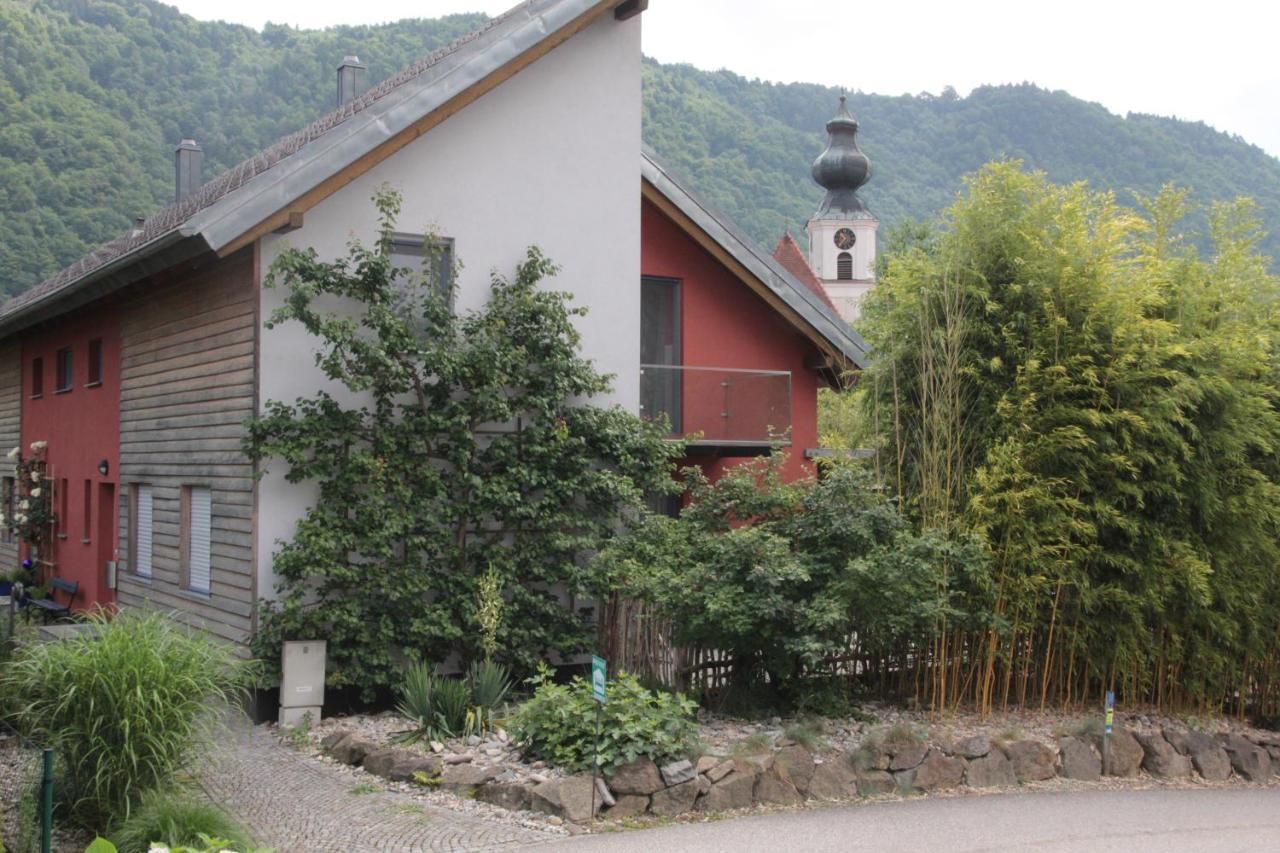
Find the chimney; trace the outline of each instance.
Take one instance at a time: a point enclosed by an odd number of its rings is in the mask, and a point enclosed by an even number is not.
[[[183,139],[175,151],[175,201],[179,202],[199,189],[202,183],[201,175],[203,159],[203,149],[192,139]]]
[[[340,107],[352,101],[364,91],[367,66],[361,63],[356,55],[346,55],[337,70],[337,103]]]

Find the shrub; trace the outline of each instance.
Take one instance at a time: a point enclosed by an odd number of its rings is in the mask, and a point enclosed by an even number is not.
[[[30,736],[55,748],[64,775],[58,785],[67,796],[73,822],[92,828],[127,818],[144,793],[167,781],[207,739],[213,719],[212,714],[248,682],[251,668],[235,658],[229,647],[197,632],[184,629],[162,614],[125,612],[110,619],[101,614],[90,617],[94,631],[56,642],[24,645],[0,677],[0,693],[8,691],[17,697],[16,719]]]
[[[402,199],[387,188],[375,197],[381,232],[377,245],[352,244],[346,256],[330,263],[310,251],[283,251],[265,278],[264,286],[284,289],[284,305],[265,320],[268,326],[296,323],[312,335],[319,362],[329,379],[368,400],[351,406],[324,391],[293,402],[267,401],[261,418],[251,423],[248,449],[255,460],[295,481],[315,481],[320,496],[273,559],[280,581],[274,603],[264,605],[254,648],[264,660],[277,660],[281,640],[319,636],[328,638],[328,678],[333,686],[357,686],[366,700],[401,681],[401,655],[426,660],[475,659],[503,648],[507,662],[526,674],[551,650],[565,655],[588,648],[594,626],[564,600],[587,601],[608,592],[585,558],[615,534],[618,517],[643,511],[646,495],[679,489],[670,474],[684,450],[668,439],[666,425],[604,403],[612,381],[581,353],[578,317],[585,311],[549,285],[557,267],[533,247],[509,280],[495,273],[486,303],[474,311],[454,311],[431,262],[421,272],[394,267],[389,245]],[[477,429],[486,424],[517,428]]]
[[[424,739],[486,733],[492,728],[497,710],[510,692],[511,684],[507,667],[488,661],[471,665],[465,678],[448,678],[436,675],[428,664],[418,663],[410,668],[399,690],[400,700],[397,711],[416,723],[416,728],[403,734],[401,741],[412,742]]]
[[[185,793],[162,793],[154,792],[145,796],[129,816],[108,836],[121,853],[147,853],[155,843],[171,847],[192,847],[203,849],[205,840],[215,838],[224,841],[223,847],[243,851],[249,850],[253,846],[244,829],[228,815],[212,805],[194,799]]]
[[[601,708],[593,701],[591,684],[577,676],[568,685],[552,683],[549,670],[543,666],[530,682],[535,687],[533,696],[517,709],[511,723],[511,731],[528,753],[571,772],[590,769],[595,750],[597,727],[599,732],[598,768],[605,773],[642,755],[661,762],[684,756],[692,750],[696,740],[697,730],[693,715],[697,704],[680,695],[646,690],[634,676],[622,672],[610,682],[607,702]]]
[[[971,541],[951,543],[933,535],[917,535],[865,470],[836,466],[823,479],[786,483],[782,479],[783,454],[734,466],[713,484],[694,471],[685,474],[692,485],[690,503],[677,520],[657,515],[641,518],[626,535],[618,537],[596,557],[614,585],[647,602],[672,623],[678,644],[725,651],[733,665],[731,687],[740,697],[758,696],[769,708],[794,708],[810,676],[829,670],[831,659],[848,649],[850,636],[856,634],[862,651],[887,652],[911,641],[928,641],[942,618],[960,619],[949,603],[947,566],[956,577],[975,564],[984,564],[985,552]]]

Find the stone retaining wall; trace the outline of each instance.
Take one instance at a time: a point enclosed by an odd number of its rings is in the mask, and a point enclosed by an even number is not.
[[[760,754],[729,756],[705,755],[694,762],[683,760],[660,766],[644,757],[617,768],[607,781],[580,775],[540,780],[502,781],[501,768],[449,762],[452,757],[428,756],[402,749],[384,749],[355,735],[340,731],[326,737],[324,745],[336,759],[393,781],[424,780],[505,808],[545,812],[581,824],[596,814],[611,820],[650,814],[670,817],[693,811],[714,812],[747,808],[757,804],[792,805],[808,800],[838,800],[880,794],[1007,786],[1059,777],[1094,782],[1104,774],[1101,736],[1063,736],[1052,747],[1038,740],[995,741],[983,735],[948,743],[911,740],[865,743],[854,753],[817,753],[784,738]],[[1236,734],[1211,735],[1192,731],[1131,731],[1117,727],[1108,746],[1106,776],[1132,777],[1144,772],[1155,778],[1172,779],[1196,776],[1215,782],[1235,776],[1247,782],[1261,782],[1280,774],[1280,735],[1258,735],[1252,739]]]

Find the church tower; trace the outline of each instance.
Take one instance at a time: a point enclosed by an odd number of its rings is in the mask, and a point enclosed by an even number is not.
[[[875,284],[876,234],[879,223],[855,192],[870,179],[871,173],[869,160],[858,148],[856,137],[859,126],[846,107],[846,98],[841,96],[838,114],[825,125],[830,138],[827,148],[815,161],[812,168],[813,179],[828,191],[819,209],[806,225],[809,238],[809,265],[843,318],[852,323],[858,318],[860,301]]]

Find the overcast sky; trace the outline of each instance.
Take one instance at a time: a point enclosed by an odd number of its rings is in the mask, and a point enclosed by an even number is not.
[[[643,19],[645,53],[664,62],[687,62],[705,69],[727,68],[745,76],[784,82],[812,82],[883,94],[939,92],[949,84],[963,95],[978,85],[1028,81],[1101,103],[1115,113],[1144,112],[1202,121],[1280,155],[1280,49],[1280,5],[1272,0],[1214,0],[1202,2],[1135,0],[982,0],[927,3],[905,0],[856,3],[849,0],[653,0]],[[259,28],[267,21],[311,28],[342,24],[375,23],[469,11],[498,14],[516,0],[268,0],[176,0],[178,8],[198,18],[228,20]]]

